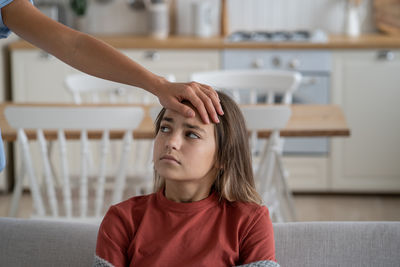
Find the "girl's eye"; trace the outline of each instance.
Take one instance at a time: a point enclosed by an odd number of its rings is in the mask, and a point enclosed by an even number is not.
[[[200,138],[198,135],[192,132],[188,132],[190,133],[187,133],[187,135],[189,138],[196,139]]]
[[[160,131],[164,133],[170,132],[170,131],[169,127],[165,126],[160,126]]]

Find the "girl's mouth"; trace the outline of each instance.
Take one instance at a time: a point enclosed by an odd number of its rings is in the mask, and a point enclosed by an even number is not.
[[[174,162],[178,164],[181,164],[176,158],[171,155],[165,155],[161,157],[160,160],[162,160]]]

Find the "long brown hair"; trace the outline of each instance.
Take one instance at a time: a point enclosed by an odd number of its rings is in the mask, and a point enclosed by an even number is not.
[[[214,190],[218,192],[221,198],[231,201],[251,202],[261,204],[262,200],[255,188],[254,178],[253,174],[249,141],[244,118],[238,106],[229,96],[224,93],[217,91],[220,101],[221,106],[225,113],[223,116],[219,116],[220,123],[215,124],[216,151],[217,152],[215,165],[221,167],[213,185]],[[165,186],[165,182],[154,170],[154,190],[157,191]],[[160,112],[155,122],[155,135],[159,131],[161,122],[166,110],[163,108]]]

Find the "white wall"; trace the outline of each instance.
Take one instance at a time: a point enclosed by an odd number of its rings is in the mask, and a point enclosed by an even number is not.
[[[244,0],[228,0],[229,32],[237,30],[276,30],[321,29],[331,33],[343,33],[345,19],[347,0]],[[372,14],[372,0],[364,0],[361,7],[362,13],[366,15],[362,28],[362,32],[370,32],[375,31]]]

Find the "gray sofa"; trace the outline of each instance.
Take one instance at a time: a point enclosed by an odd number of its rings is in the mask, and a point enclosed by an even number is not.
[[[400,222],[309,222],[307,223],[292,223],[274,224],[277,259],[281,266],[400,266]],[[0,218],[0,265],[9,267],[18,266],[91,266],[94,254],[98,227],[93,225],[4,218]]]

